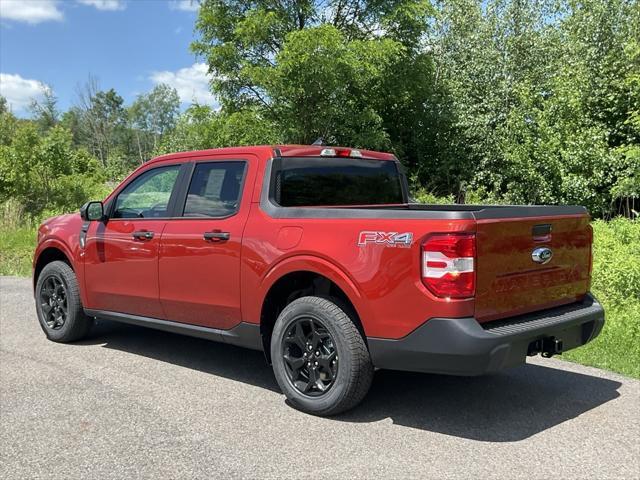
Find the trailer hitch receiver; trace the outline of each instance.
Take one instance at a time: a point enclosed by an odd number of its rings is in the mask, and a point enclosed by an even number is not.
[[[542,356],[545,358],[550,358],[555,355],[559,355],[562,354],[563,348],[563,341],[554,337],[549,337],[542,340]]]
[[[563,341],[555,337],[548,337],[536,340],[530,344],[528,348],[527,355],[532,356],[540,354],[545,358],[550,358],[555,355],[560,355],[563,351]]]

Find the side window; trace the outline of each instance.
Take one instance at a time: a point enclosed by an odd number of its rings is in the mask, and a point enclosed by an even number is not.
[[[142,218],[167,217],[169,202],[181,165],[171,165],[150,170],[142,174],[126,186],[118,195],[112,217],[117,218]]]
[[[221,161],[209,163],[197,163],[192,177],[187,196],[183,216],[188,217],[224,217],[234,214],[238,208],[245,168],[245,161]]]

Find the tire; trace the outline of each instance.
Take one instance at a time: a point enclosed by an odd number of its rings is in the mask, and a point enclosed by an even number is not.
[[[36,309],[40,325],[48,339],[56,342],[65,343],[79,340],[87,336],[93,324],[93,319],[85,315],[82,307],[77,280],[74,272],[68,264],[62,261],[53,261],[45,266],[39,275],[35,290]],[[51,299],[50,291],[55,292],[55,299]]]
[[[360,403],[367,393],[372,381],[374,369],[364,340],[359,330],[346,312],[329,299],[311,296],[295,299],[280,313],[275,324],[271,340],[271,358],[276,379],[280,387],[292,406],[302,411],[319,416],[331,416],[347,411]],[[299,353],[304,345],[307,358],[299,358]],[[317,340],[318,347],[312,346],[315,337]],[[313,351],[307,354],[310,344]],[[308,357],[319,352],[320,356]],[[298,368],[301,359],[303,366]]]

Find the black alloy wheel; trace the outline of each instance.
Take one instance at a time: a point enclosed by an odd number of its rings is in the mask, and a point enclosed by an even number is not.
[[[46,277],[42,283],[39,294],[40,296],[40,307],[43,319],[49,328],[53,330],[58,330],[62,328],[67,320],[68,316],[67,289],[62,278],[55,274]]]
[[[314,296],[304,296],[291,301],[279,314],[274,326],[269,347],[276,381],[292,407],[308,413],[325,416],[335,415],[354,407],[363,399],[370,387],[374,370],[364,337],[356,325],[356,315],[350,307],[337,299]]]
[[[333,385],[338,372],[338,356],[334,340],[328,330],[319,320],[303,316],[293,320],[285,332],[282,344],[282,355],[285,362],[285,368],[288,380],[302,394],[314,397],[324,395]]]
[[[37,277],[34,293],[35,305],[39,323],[47,338],[53,341],[65,343],[79,340],[87,336],[93,324],[93,320],[84,313],[77,280],[75,273],[69,264],[63,261],[55,260],[45,265]]]

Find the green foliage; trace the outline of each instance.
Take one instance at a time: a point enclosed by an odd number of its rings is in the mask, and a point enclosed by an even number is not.
[[[413,0],[388,2],[348,1],[274,3],[269,1],[206,0],[200,10],[196,28],[199,34],[191,49],[206,59],[213,77],[212,86],[224,105],[218,120],[224,123],[230,113],[248,112],[268,123],[284,143],[310,143],[320,136],[328,142],[394,151],[405,164],[419,186],[439,196],[450,196],[459,201],[474,199],[511,203],[584,204],[597,216],[607,217],[618,212],[631,217],[638,208],[638,160],[640,100],[640,11],[636,0],[591,0],[584,2],[545,0],[451,0],[435,3]]]
[[[323,2],[301,2],[277,4],[267,1],[210,0],[203,3],[196,26],[201,36],[192,46],[194,51],[206,58],[213,76],[213,90],[220,96],[225,114],[249,111],[272,126],[281,142],[309,144],[321,137],[328,143],[380,149],[394,149],[390,134],[397,134],[397,148],[410,153],[422,151],[421,146],[437,143],[425,112],[434,110],[427,106],[427,92],[431,92],[432,61],[421,50],[421,42],[433,9],[427,0],[400,0],[392,2],[335,1]],[[421,129],[406,136],[399,126]]]
[[[606,324],[600,337],[586,347],[563,354],[564,358],[595,366],[615,370],[639,378],[640,372],[640,222],[617,218],[609,222],[599,221],[593,222],[594,234],[594,257],[592,290],[606,310]]]
[[[440,204],[447,205],[454,204],[455,202],[453,195],[443,196],[438,196],[427,190],[423,188],[418,189],[413,191],[411,197],[415,203],[424,204],[436,205]]]
[[[31,226],[27,226],[12,228],[7,228],[0,225],[0,275],[30,276],[32,259],[36,240],[36,229]]]
[[[73,148],[71,133],[62,126],[54,126],[44,134],[39,133],[37,125],[29,122],[17,122],[9,113],[0,117],[0,131],[12,130],[11,137],[3,139],[0,149],[0,199],[5,200],[11,198],[20,203],[27,215],[36,218],[46,211],[55,212],[73,210],[97,192],[103,190],[104,178],[98,163],[86,150]]]
[[[262,117],[261,113],[253,109],[245,109],[241,111],[231,113],[219,112],[207,106],[199,105],[192,105],[180,118],[175,129],[172,134],[165,137],[156,149],[156,154],[232,146],[236,146],[280,143],[281,139],[276,132],[274,125]]]
[[[165,134],[171,131],[175,128],[180,106],[180,101],[177,91],[168,85],[161,84],[156,86],[147,94],[140,94],[128,110],[129,119],[133,127],[132,131],[138,153],[140,163],[150,159],[153,152]]]
[[[606,298],[610,306],[621,307],[640,302],[640,221],[628,221],[619,217],[609,222],[597,221],[593,223],[596,244],[594,248],[594,278],[592,286],[597,295],[601,295]],[[640,327],[640,315],[637,320]]]
[[[389,148],[389,142],[383,128],[383,120],[376,110],[377,98],[382,94],[381,87],[385,72],[391,61],[402,47],[399,43],[388,39],[360,40],[349,41],[336,27],[328,25],[291,32],[282,50],[278,53],[275,67],[271,68],[263,83],[263,87],[271,102],[266,111],[267,116],[274,119],[287,142],[303,144],[309,144],[320,137],[332,144],[348,144],[356,147],[367,146],[378,149]]]
[[[57,107],[57,99],[50,88],[48,88],[44,91],[42,100],[32,100],[29,108],[32,113],[34,120],[41,132],[45,132],[56,125],[58,122],[60,113]]]
[[[595,0],[580,3],[564,2],[487,2],[485,10],[476,2],[462,0],[446,3],[442,10],[442,32],[435,35],[433,41],[443,47],[436,59],[451,98],[457,141],[473,168],[460,180],[513,203],[584,204],[597,216],[605,216],[615,211],[618,201],[638,198],[629,186],[630,172],[637,168],[637,162],[620,147],[626,144],[637,145],[640,138],[629,123],[638,107],[637,92],[632,96],[634,72],[638,72],[638,59],[633,57],[640,13],[636,3],[623,0]]]

